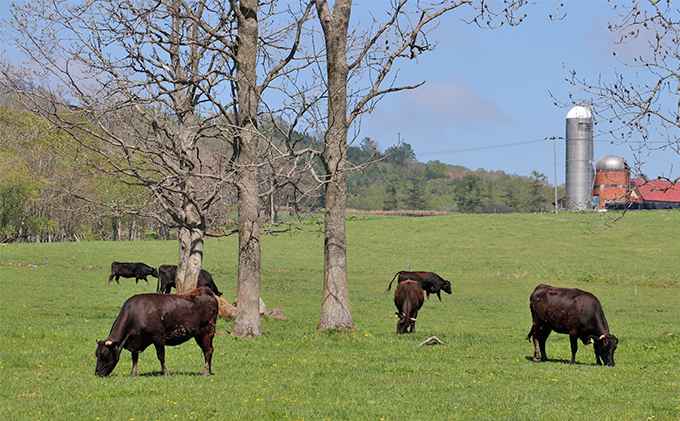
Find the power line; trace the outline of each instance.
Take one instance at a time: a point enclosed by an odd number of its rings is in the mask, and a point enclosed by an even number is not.
[[[478,151],[493,149],[497,149],[511,147],[515,146],[535,143],[540,142],[546,139],[535,139],[537,140],[532,140],[512,143],[496,145],[478,147],[474,148],[470,148],[464,149],[443,151],[418,153],[418,155],[426,155],[449,154]]]
[[[450,154],[454,154],[487,150],[505,148],[536,143],[548,140],[553,140],[553,138],[542,138],[544,139],[539,139],[510,143],[462,149],[431,152],[427,152],[417,153],[418,156],[429,155]],[[606,140],[594,139],[594,142],[601,143],[606,143],[613,144],[617,142],[613,140]],[[646,141],[645,144],[664,144],[669,143],[664,141]],[[620,142],[618,145],[630,144],[635,141]]]

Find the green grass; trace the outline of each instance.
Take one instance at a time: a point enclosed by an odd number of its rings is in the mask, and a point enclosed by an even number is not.
[[[220,420],[441,420],[452,419],[515,420],[582,419],[615,420],[680,419],[680,304],[680,232],[676,226],[677,211],[631,212],[614,228],[593,234],[612,214],[461,215],[424,218],[352,218],[348,223],[348,263],[352,313],[357,331],[316,332],[322,295],[323,236],[312,232],[262,238],[262,296],[269,308],[281,307],[288,318],[283,322],[263,318],[264,337],[248,340],[221,335],[214,339],[213,377],[202,377],[203,355],[193,341],[165,350],[170,377],[162,379],[153,346],[140,355],[139,376],[130,379],[131,355],[125,350],[116,369],[108,379],[93,376],[95,340],[106,337],[123,302],[132,294],[155,291],[155,278],[151,286],[128,279],[106,285],[111,261],[143,261],[152,265],[176,262],[176,242],[17,244],[0,246],[0,418],[10,420],[167,420],[171,419]],[[533,346],[525,339],[531,324],[527,298],[538,283],[581,288],[599,296],[613,334],[620,336],[615,368],[595,366],[594,354],[580,348],[575,367],[571,365],[568,336],[553,334],[547,342],[548,363],[532,363]],[[426,303],[418,316],[417,334],[396,336],[393,301],[383,293],[396,271],[408,269],[409,260],[413,270],[433,270],[452,282],[453,294]],[[207,241],[204,265],[230,302],[236,294],[237,238]],[[445,345],[417,345],[435,334]],[[233,322],[218,320],[217,331],[232,330]]]

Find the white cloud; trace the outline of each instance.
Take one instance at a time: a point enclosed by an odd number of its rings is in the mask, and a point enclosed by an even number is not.
[[[474,92],[469,85],[454,77],[445,83],[437,82],[430,82],[417,89],[396,94],[388,103],[380,104],[370,120],[377,119],[374,123],[388,125],[394,129],[400,126],[421,125],[451,125],[468,127],[478,125],[491,125],[506,126],[513,123],[512,117],[503,111],[495,100],[483,97]]]

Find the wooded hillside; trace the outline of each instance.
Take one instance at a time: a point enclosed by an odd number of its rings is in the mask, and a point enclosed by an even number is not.
[[[155,208],[143,186],[132,185],[115,178],[105,176],[72,159],[77,143],[71,141],[68,133],[53,130],[45,121],[5,100],[0,109],[0,241],[78,241],[83,239],[128,240],[167,238],[172,234],[164,224],[160,209]],[[419,162],[409,143],[403,143],[380,152],[377,143],[365,137],[358,145],[348,147],[348,157],[352,169],[348,181],[348,208],[360,210],[427,210],[468,213],[540,212],[552,209],[553,190],[544,175],[534,172],[531,177],[522,177],[498,171],[472,170],[459,165],[449,165],[439,161]],[[281,186],[275,193],[262,198],[262,212],[274,223],[289,219],[289,215],[301,215],[323,207],[323,195],[309,195],[301,200],[290,186]],[[234,212],[233,194],[225,192],[219,205],[211,209],[209,229],[214,236],[224,232],[230,228],[230,213]],[[307,185],[307,192],[314,187],[314,179],[302,176],[297,185]],[[260,174],[260,183],[265,186],[272,184],[266,174]],[[310,144],[316,140],[300,133],[300,142]],[[264,133],[270,125],[265,122],[260,127]],[[159,213],[155,219],[144,215]],[[271,218],[272,208],[278,217]],[[98,159],[94,153],[89,159]]]

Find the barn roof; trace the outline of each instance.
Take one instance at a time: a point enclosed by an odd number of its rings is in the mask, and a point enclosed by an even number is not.
[[[680,203],[680,185],[674,185],[670,182],[665,180],[645,180],[634,178],[630,180],[633,188],[631,196],[632,201],[637,202],[671,202]]]

